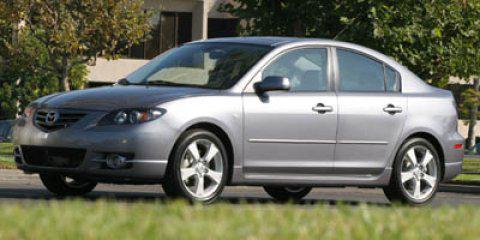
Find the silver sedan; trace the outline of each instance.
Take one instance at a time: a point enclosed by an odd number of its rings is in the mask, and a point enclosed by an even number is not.
[[[226,185],[248,185],[263,186],[267,193],[278,200],[298,200],[307,195],[313,186],[339,186],[381,187],[390,200],[413,204],[425,204],[433,198],[441,181],[450,180],[461,172],[464,140],[457,132],[457,114],[454,100],[450,92],[430,86],[395,61],[376,51],[353,44],[328,40],[264,37],[214,39],[190,43],[162,54],[113,86],[51,95],[38,99],[28,106],[23,117],[17,120],[14,127],[15,159],[18,167],[28,173],[38,173],[46,188],[57,195],[81,195],[92,191],[98,182],[122,183],[161,184],[168,196],[185,198],[196,201],[211,202],[219,196]]]

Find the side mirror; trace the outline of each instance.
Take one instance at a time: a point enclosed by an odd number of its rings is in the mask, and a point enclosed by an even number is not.
[[[131,83],[125,78],[123,78],[117,81],[118,86],[119,85],[128,85]]]
[[[255,90],[259,93],[263,93],[269,91],[275,91],[280,90],[287,91],[289,90],[291,86],[290,81],[289,79],[285,77],[273,76],[269,76],[264,79],[260,82],[255,83],[254,86]]]

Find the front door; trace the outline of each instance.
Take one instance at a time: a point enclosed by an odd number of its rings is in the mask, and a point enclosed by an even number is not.
[[[337,90],[338,102],[338,127],[337,144],[335,156],[335,170],[336,174],[371,175],[379,174],[384,170],[389,159],[392,155],[399,136],[401,134],[406,117],[407,99],[400,93],[400,81],[398,73],[386,65],[365,55],[342,49],[337,49],[337,53],[339,78]]]
[[[257,178],[282,177],[288,178],[294,175],[314,175],[331,173],[333,164],[337,125],[337,98],[335,93],[330,90],[330,65],[328,59],[328,50],[324,48],[303,48],[290,51],[281,55],[270,64],[256,77],[257,81],[269,76],[276,76],[287,77],[290,81],[292,86],[290,91],[276,91],[268,92],[261,96],[255,93],[245,93],[243,97],[245,130],[244,135],[244,171],[247,177]]]

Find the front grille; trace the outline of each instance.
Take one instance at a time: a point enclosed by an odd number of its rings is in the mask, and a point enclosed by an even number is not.
[[[80,166],[84,159],[86,151],[85,149],[64,148],[50,147],[26,146],[25,145],[20,147],[23,155],[23,158],[26,164],[36,166],[52,167],[71,168],[76,168]]]
[[[41,129],[45,131],[53,131],[61,129],[66,128],[72,125],[76,122],[83,118],[86,114],[81,112],[77,112],[64,110],[37,110],[35,114],[34,121],[35,125]]]

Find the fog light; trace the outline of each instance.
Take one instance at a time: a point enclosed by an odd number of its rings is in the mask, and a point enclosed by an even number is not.
[[[106,166],[112,169],[118,169],[125,168],[127,165],[127,158],[123,156],[116,154],[108,154],[106,157]]]

